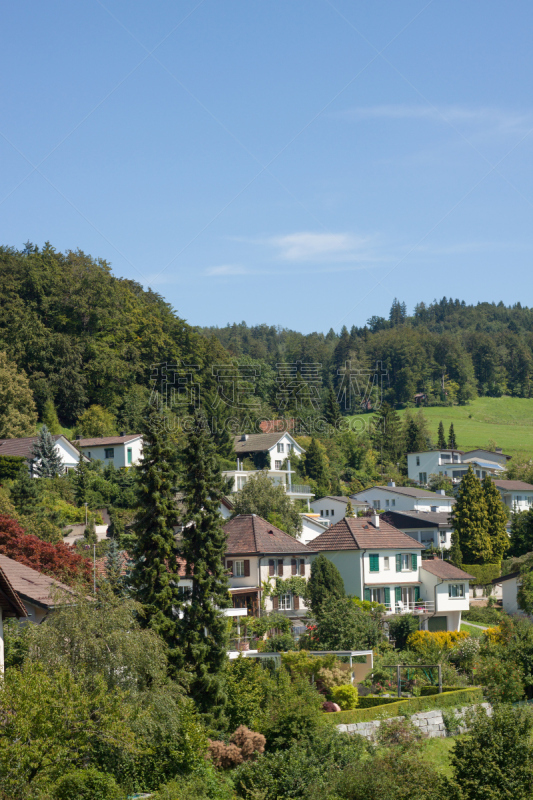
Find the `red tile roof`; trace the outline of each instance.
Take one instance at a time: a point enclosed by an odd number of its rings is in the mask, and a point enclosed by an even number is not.
[[[369,517],[345,517],[316,538],[312,540],[312,549],[319,551],[354,550],[371,548],[380,549],[415,549],[424,550],[425,546],[380,518],[378,528],[374,525]]]
[[[449,580],[474,580],[475,577],[454,566],[454,565],[439,558],[434,558],[432,559],[422,560],[421,568],[430,573],[442,579]]]
[[[4,570],[0,565],[0,614],[5,611],[9,614],[14,614],[18,617],[26,617],[27,613],[21,599],[18,595]]]
[[[255,514],[240,515],[227,522],[224,527],[227,537],[227,555],[234,555],[260,553],[270,554],[277,553],[313,553],[315,549],[313,539],[313,547],[308,547],[301,542]]]
[[[7,577],[13,588],[23,601],[27,601],[45,608],[53,608],[57,602],[56,593],[63,592],[74,595],[73,590],[59,581],[22,564],[4,555],[0,555],[0,568]]]
[[[6,439],[0,439],[0,455],[9,455],[25,457],[26,459],[32,458],[33,445],[38,441],[38,436],[30,437]],[[61,434],[51,435],[54,442],[61,438],[66,438]]]
[[[127,571],[127,566],[131,559],[130,554],[126,551],[120,551],[121,561],[121,575],[125,575]],[[96,573],[98,577],[105,577],[105,570],[106,556],[96,559]],[[187,577],[186,567],[186,563],[184,559],[180,557],[177,557],[177,574],[183,578]]]
[[[113,445],[123,444],[131,441],[135,439],[140,438],[141,434],[132,434],[130,435],[118,436],[100,437],[81,439],[76,440],[75,443],[82,447]]]

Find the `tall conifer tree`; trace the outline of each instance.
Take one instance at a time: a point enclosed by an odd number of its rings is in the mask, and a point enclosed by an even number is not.
[[[453,423],[450,424],[450,425],[448,437],[448,449],[453,450],[457,449],[457,444]]]
[[[463,563],[468,564],[483,564],[492,562],[492,545],[489,530],[489,520],[487,506],[481,482],[476,478],[472,466],[469,466],[466,474],[463,478],[460,485],[457,500],[452,512],[453,539],[455,544],[461,549]]]
[[[23,465],[20,469],[19,474],[11,489],[10,496],[18,512],[24,515],[30,514],[36,511],[38,505],[39,489],[39,481],[30,476],[27,466]]]
[[[507,531],[507,525],[508,519],[506,509],[499,492],[492,479],[487,475],[483,481],[482,486],[487,507],[488,523],[492,549],[492,555],[494,563],[501,561],[510,546],[510,541]]]
[[[326,399],[324,411],[325,418],[329,425],[330,425],[336,430],[339,423],[342,418],[341,412],[335,391],[333,387],[330,387]]]
[[[447,449],[447,444],[445,436],[444,428],[442,420],[441,422],[440,420],[438,428],[438,438],[437,445],[438,449]]]
[[[84,458],[83,454],[80,452],[77,466],[75,471],[73,483],[74,485],[74,495],[77,506],[80,507],[87,501],[87,494],[89,486],[89,480],[88,465]]]
[[[224,484],[217,461],[213,442],[207,427],[207,421],[202,413],[197,411],[194,415],[194,427],[190,434],[183,454],[184,472],[181,486],[184,492],[185,513],[179,554],[186,560],[186,572],[193,580],[179,627],[179,641],[183,666],[187,667],[192,673],[190,693],[200,711],[208,718],[220,720],[223,716],[226,699],[223,675],[227,645],[226,620],[221,610],[230,604],[227,579],[224,563],[226,548],[226,537],[219,508],[224,489]]]
[[[379,454],[381,463],[387,462],[394,463],[398,462],[401,458],[404,447],[403,435],[400,417],[393,407],[388,402],[383,402],[372,421],[371,436],[372,445],[375,450]]]
[[[59,453],[55,448],[55,444],[51,434],[46,425],[43,424],[39,432],[38,437],[33,446],[32,451],[32,456],[34,460],[34,468],[36,473],[41,477],[54,477],[63,473],[63,467],[61,457]]]

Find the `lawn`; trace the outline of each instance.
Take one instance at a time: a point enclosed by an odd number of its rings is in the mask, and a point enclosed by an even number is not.
[[[422,756],[440,773],[451,777],[452,773],[450,762],[450,758],[454,742],[459,737],[450,737],[446,738],[434,738],[426,739],[420,742],[419,746],[422,752]]]
[[[479,628],[464,622],[461,622],[460,630],[468,633],[474,637],[481,637],[484,631]]]

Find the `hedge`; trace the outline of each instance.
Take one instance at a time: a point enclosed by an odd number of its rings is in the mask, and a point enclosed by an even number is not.
[[[369,708],[398,702],[398,697],[385,697],[363,696],[365,697],[360,696],[358,703],[358,709],[365,708]]]
[[[421,687],[421,696],[435,695],[439,693],[438,686],[428,685]],[[466,687],[452,687],[442,686],[443,693],[449,692],[458,691]]]
[[[349,724],[399,716],[409,716],[419,712],[452,707],[461,707],[483,702],[483,693],[481,688],[477,687],[470,688],[424,697],[406,699],[384,705],[382,708],[376,707],[356,709],[348,711],[324,714],[325,718],[331,724]]]
[[[495,564],[477,565],[461,565],[461,569],[467,573],[473,575],[475,579],[472,583],[474,585],[487,585],[491,584],[493,579],[500,577],[501,573],[501,562]]]

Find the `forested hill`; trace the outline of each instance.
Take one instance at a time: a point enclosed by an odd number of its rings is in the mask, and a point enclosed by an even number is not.
[[[28,375],[38,410],[41,415],[46,401],[53,400],[62,423],[71,426],[90,404],[98,404],[118,415],[119,423],[128,427],[128,411],[146,400],[150,379],[150,366],[161,362],[194,364],[200,366],[199,377],[204,384],[211,382],[211,364],[227,361],[227,355],[216,339],[210,341],[186,324],[157,293],[145,290],[136,282],[115,278],[104,261],[94,259],[80,251],[60,254],[48,243],[41,249],[28,244],[23,251],[0,247],[0,349]]]
[[[205,335],[215,335],[226,349],[235,356],[247,356],[264,362],[272,367],[279,362],[313,362],[322,364],[324,381],[338,385],[340,378],[338,374],[348,360],[355,367],[370,368],[379,360],[388,373],[387,399],[394,404],[411,403],[416,392],[426,392],[429,404],[454,401],[465,402],[477,395],[488,396],[511,395],[521,397],[532,397],[533,347],[533,309],[516,304],[508,308],[502,303],[481,303],[469,306],[463,301],[444,298],[429,305],[418,303],[412,316],[407,315],[405,303],[394,300],[388,318],[372,316],[364,327],[343,328],[340,332],[302,334],[268,325],[249,327],[244,323],[228,325],[223,328],[203,328]]]

